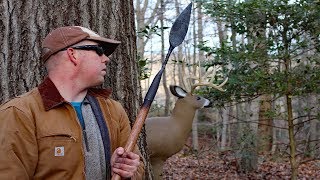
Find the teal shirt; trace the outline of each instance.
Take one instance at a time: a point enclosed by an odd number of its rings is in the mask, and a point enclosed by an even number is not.
[[[79,120],[83,130],[85,129],[85,125],[83,117],[81,108],[82,104],[82,102],[71,102],[72,105],[75,109]]]

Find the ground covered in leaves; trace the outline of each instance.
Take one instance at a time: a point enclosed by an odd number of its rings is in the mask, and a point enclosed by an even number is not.
[[[218,153],[213,147],[209,137],[199,137],[200,150],[197,154],[190,151],[191,140],[189,139],[185,147],[177,154],[168,159],[165,164],[164,167],[163,179],[173,180],[188,179],[206,179],[210,180],[217,179],[229,179],[233,180],[242,179],[246,180],[257,179],[268,179],[272,180],[283,179],[290,179],[290,163],[283,159],[275,161],[270,157],[263,158],[262,162],[259,161],[258,169],[255,171],[247,174],[240,172],[237,163],[237,161],[233,153],[228,151]],[[300,165],[298,179],[304,180],[315,179],[320,179],[320,161],[310,161]]]

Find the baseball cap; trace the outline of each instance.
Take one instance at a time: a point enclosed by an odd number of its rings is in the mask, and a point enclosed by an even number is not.
[[[68,26],[64,27],[60,27],[50,32],[45,38],[42,43],[42,47],[41,60],[43,62],[47,61],[50,56],[65,48],[69,47],[81,41],[86,40],[90,40],[98,42],[101,46],[105,47],[106,50],[108,55],[110,55],[114,52],[116,48],[121,42],[116,40],[106,38],[102,37],[93,31],[87,28],[79,26]]]

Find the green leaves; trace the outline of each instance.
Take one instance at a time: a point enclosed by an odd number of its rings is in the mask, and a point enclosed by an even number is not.
[[[145,25],[145,28],[140,30],[139,32],[138,30],[138,36],[143,36],[147,38],[151,38],[149,37],[154,34],[160,36],[161,36],[160,31],[161,33],[161,26],[160,28],[157,24],[156,26],[151,26],[147,25],[146,27]],[[168,27],[163,27],[164,30],[170,28]]]
[[[151,70],[147,67],[148,63],[148,59],[146,59],[148,58],[144,59],[139,56],[137,57],[138,61],[139,75],[139,79],[142,80],[149,78],[151,74]]]
[[[278,96],[282,96],[289,93],[293,95],[302,95],[315,92],[320,92],[320,62],[319,50],[320,48],[320,12],[319,14],[320,4],[314,1],[298,0],[293,2],[285,0],[260,0],[256,1],[250,0],[240,2],[231,0],[227,1],[215,1],[203,0],[203,5],[205,12],[216,20],[220,20],[227,26],[227,32],[236,32],[236,43],[226,37],[221,43],[221,47],[213,47],[206,45],[206,41],[197,47],[212,58],[206,64],[212,64],[216,62],[223,62],[228,64],[228,68],[224,67],[222,73],[229,77],[229,81],[224,87],[227,91],[222,93],[208,90],[202,90],[209,93],[214,99],[221,102],[237,100],[240,101],[244,98],[254,98],[262,94],[273,94]],[[240,37],[244,38],[240,41]]]

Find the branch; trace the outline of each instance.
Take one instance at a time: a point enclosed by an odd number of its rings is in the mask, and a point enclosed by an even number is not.
[[[247,121],[241,120],[237,118],[233,118],[236,119],[241,122],[232,122],[227,124],[231,124],[246,123],[254,123],[255,124],[267,126],[280,129],[287,130],[289,129],[287,128],[277,126],[271,125],[260,123],[256,121]],[[233,117],[231,115],[228,116]]]
[[[315,115],[314,118],[311,118],[307,120],[297,123],[294,124],[294,126],[296,126],[302,124],[303,124],[310,121],[315,120],[317,119]],[[302,117],[311,117],[309,116],[299,116]]]

